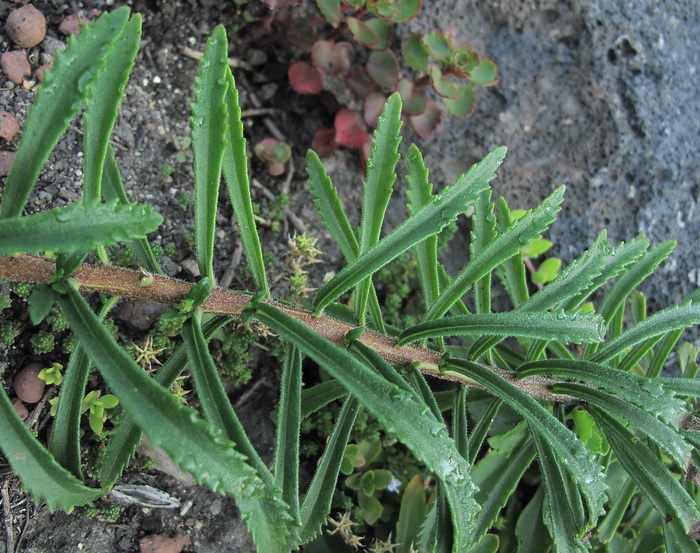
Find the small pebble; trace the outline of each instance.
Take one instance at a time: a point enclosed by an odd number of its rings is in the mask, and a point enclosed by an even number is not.
[[[9,51],[3,53],[0,57],[0,66],[9,79],[16,84],[20,84],[24,78],[31,74],[31,68],[26,55],[24,51]]]
[[[44,75],[45,71],[50,69],[52,67],[48,65],[40,65],[35,71],[35,75],[37,79],[40,83],[42,83],[44,79]]]
[[[184,547],[186,542],[185,536],[181,534],[178,534],[173,538],[160,534],[145,536],[139,540],[140,553],[180,553]]]
[[[8,176],[11,170],[15,157],[15,152],[0,151],[0,176],[4,177]]]
[[[11,140],[19,130],[19,126],[15,117],[11,113],[4,111],[0,111],[0,138],[1,138],[7,141]]]
[[[14,398],[12,401],[12,405],[15,411],[22,421],[25,421],[29,415],[29,411],[20,398]]]
[[[64,35],[68,36],[73,35],[78,36],[80,33],[80,26],[84,23],[89,21],[82,13],[78,12],[79,13],[70,15],[63,19],[58,28],[59,32]]]
[[[27,403],[36,403],[42,398],[46,385],[45,381],[39,378],[39,373],[44,367],[42,363],[36,362],[32,362],[25,366],[15,377],[13,383],[14,391],[21,400]]]
[[[43,14],[36,8],[32,5],[28,4],[11,12],[7,19],[5,29],[10,39],[17,45],[22,48],[30,48],[40,43],[44,38],[46,34],[46,20]]]

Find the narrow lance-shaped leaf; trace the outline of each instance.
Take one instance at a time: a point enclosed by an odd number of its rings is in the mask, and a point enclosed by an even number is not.
[[[598,342],[603,340],[604,326],[600,317],[596,315],[569,314],[561,312],[527,313],[512,312],[502,313],[486,313],[451,317],[428,321],[408,328],[401,333],[397,345],[401,346],[413,341],[430,337],[471,335],[478,336],[488,335],[529,337],[533,338],[557,340],[567,343]]]
[[[664,464],[627,429],[623,424],[600,408],[589,406],[588,410],[603,429],[609,442],[621,464],[659,512],[670,524],[679,524],[685,532],[700,520],[700,515],[694,501]]]
[[[78,250],[90,250],[102,245],[109,245],[122,241],[131,241],[157,229],[162,222],[162,216],[149,206],[135,204],[121,205],[114,201],[104,204],[87,205],[80,200],[63,208],[56,208],[25,217],[0,220],[0,253],[4,254],[53,252],[70,252]]]
[[[605,500],[605,489],[601,467],[592,460],[592,455],[575,435],[533,398],[488,369],[475,363],[457,359],[450,359],[445,364],[446,371],[472,379],[500,398],[512,408],[523,416],[533,429],[539,433],[565,467],[573,481],[577,484],[588,505],[588,525],[592,526],[602,513]]]
[[[347,266],[321,288],[312,302],[319,313],[324,307],[361,280],[374,272],[391,260],[428,237],[436,234],[455,219],[459,214],[464,212],[495,176],[495,171],[505,156],[505,148],[498,148],[485,157],[482,161],[475,165],[453,185],[444,189],[427,204],[369,250],[359,256],[354,262]]]
[[[67,286],[67,295],[60,298],[61,307],[73,331],[128,414],[137,422],[153,445],[162,447],[179,466],[193,475],[198,482],[205,483],[218,493],[230,493],[234,498],[258,546],[268,551],[282,553],[290,549],[281,542],[292,521],[280,499],[275,512],[269,509],[271,502],[265,497],[269,490],[243,455],[236,450],[235,444],[223,438],[217,428],[199,418],[194,410],[183,405],[166,389],[147,376],[118,344],[74,288]],[[276,520],[278,536],[265,534],[270,531],[270,520]]]
[[[316,537],[325,523],[331,508],[331,504],[347,443],[360,405],[357,399],[348,397],[342,408],[310,485],[306,492],[300,511],[300,517],[303,526],[300,533],[301,543],[307,543]]]
[[[589,358],[592,362],[605,362],[621,352],[643,341],[670,331],[693,326],[700,323],[700,303],[689,302],[684,305],[669,307],[650,316],[624,333],[618,338],[607,344],[596,353]]]
[[[496,274],[503,284],[507,292],[510,297],[514,307],[518,307],[529,297],[525,267],[522,254],[518,252],[495,268]],[[512,224],[510,210],[504,198],[500,197],[496,205],[496,229],[499,234],[503,234]]]
[[[101,484],[108,489],[113,485],[127,466],[141,439],[141,430],[130,416],[125,415],[119,419],[111,432],[109,441],[102,453],[97,466],[97,476]],[[184,369],[187,361],[185,349],[185,345],[181,345],[173,353],[164,365],[158,369],[155,380],[165,388],[169,388]],[[214,332],[229,321],[228,317],[219,314],[203,325],[203,333],[206,339],[210,339]]]
[[[394,93],[387,100],[378,121],[372,143],[372,151],[367,162],[367,171],[363,189],[362,215],[359,240],[360,254],[364,254],[378,242],[386,210],[392,191],[393,184],[396,178],[395,168],[399,158],[398,147],[401,140],[400,134],[401,120],[401,100],[398,93]],[[360,325],[364,324],[365,313],[371,284],[371,273],[367,273],[348,285],[342,292],[361,282],[356,291],[355,304],[355,315]]]
[[[495,229],[496,221],[493,214],[494,206],[491,200],[491,190],[487,189],[480,194],[474,205],[474,212],[472,218],[472,227],[470,243],[470,259],[476,259],[497,236]],[[474,300],[476,313],[489,313],[491,309],[491,272],[488,272],[474,283]]]
[[[38,90],[26,121],[11,172],[7,179],[0,208],[0,218],[19,217],[22,212],[41,170],[49,155],[79,109],[91,82],[97,74],[114,42],[120,35],[129,15],[129,8],[123,7],[103,15],[92,25],[84,26],[79,36],[70,36],[65,50],[57,52],[53,68],[45,73],[44,81]]]
[[[241,235],[241,238],[250,268],[258,289],[269,295],[269,290],[260,242],[255,222],[249,184],[246,150],[246,141],[244,135],[237,89],[234,78],[229,68],[227,68],[226,76],[228,83],[226,94],[226,101],[229,119],[227,137],[227,142],[223,157],[223,171]]]
[[[218,26],[208,39],[204,54],[199,63],[199,73],[195,80],[194,99],[192,106],[192,146],[194,158],[195,210],[195,227],[196,255],[200,273],[215,282],[212,267],[218,193],[228,124],[228,116],[226,102],[228,46],[224,26]]]
[[[417,212],[432,200],[432,185],[428,179],[428,171],[424,164],[421,153],[413,143],[409,148],[406,160],[407,172],[406,179],[408,186],[407,194],[409,214]],[[440,291],[438,270],[437,247],[438,240],[436,236],[431,236],[413,246],[413,253],[417,261],[425,303],[428,308],[433,304]]]
[[[74,475],[59,465],[50,453],[43,447],[16,413],[4,389],[0,385],[0,448],[15,474],[19,477],[25,489],[31,492],[33,499],[37,503],[44,499],[52,512],[58,506],[69,512],[75,505],[84,505],[104,495],[105,490],[89,488]]]
[[[293,515],[299,521],[299,448],[300,440],[302,369],[301,356],[297,349],[289,344],[286,349],[281,380],[281,393],[279,410],[283,415],[277,419],[277,433],[276,438],[274,472],[276,484],[282,491],[284,501],[290,506]]]
[[[524,364],[517,368],[520,379],[525,379],[532,376],[546,376],[550,378],[571,380],[602,388],[631,402],[653,415],[662,419],[671,425],[677,423],[678,418],[684,410],[684,404],[681,400],[674,398],[671,390],[658,379],[650,379],[587,361],[558,359],[547,359]],[[700,381],[696,389],[700,392]]]
[[[570,395],[597,406],[605,411],[618,417],[634,426],[652,440],[672,458],[680,466],[685,466],[690,456],[691,447],[682,438],[678,433],[678,429],[671,426],[639,407],[627,402],[620,401],[618,397],[586,386],[572,383],[555,383],[552,388],[554,393],[560,393]]]
[[[88,87],[84,117],[83,200],[89,202],[96,202],[100,199],[103,168],[111,134],[117,115],[117,111],[125,90],[129,75],[133,67],[135,58],[138,51],[141,34],[141,18],[137,13],[126,25],[110,49],[105,60],[96,77]]]
[[[576,497],[571,497],[564,491],[568,489],[576,494],[576,489],[570,489],[569,475],[562,470],[560,461],[557,457],[556,453],[551,450],[550,445],[540,434],[534,432],[532,438],[536,446],[538,461],[543,477],[547,501],[549,505],[549,515],[552,538],[556,546],[557,552],[566,553],[583,553],[589,550],[580,539],[583,520],[579,511],[572,507],[581,500]]]
[[[535,209],[527,213],[488,245],[477,259],[471,261],[454,279],[424,316],[424,321],[438,318],[445,314],[477,280],[517,253],[531,241],[538,237],[555,220],[555,216],[563,199],[565,187],[561,186],[557,189]]]

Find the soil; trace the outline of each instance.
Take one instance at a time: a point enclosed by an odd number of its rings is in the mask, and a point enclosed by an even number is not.
[[[613,245],[643,232],[654,242],[670,238],[678,241],[676,252],[643,287],[653,310],[675,303],[700,284],[700,253],[696,247],[700,233],[695,210],[700,197],[699,119],[700,55],[696,45],[700,6],[695,0],[666,1],[662,12],[654,1],[558,0],[491,2],[438,0],[424,4],[423,14],[406,28],[427,30],[448,28],[497,63],[502,79],[498,86],[479,91],[479,104],[473,117],[465,121],[446,119],[431,143],[420,144],[436,188],[444,187],[494,147],[507,144],[510,153],[494,184],[494,198],[502,194],[513,208],[532,208],[561,183],[567,183],[567,200],[559,220],[548,236],[555,244],[554,254],[567,262],[577,257],[604,227]],[[188,235],[193,225],[191,160],[182,142],[189,134],[190,101],[198,63],[194,57],[216,25],[226,25],[250,145],[269,135],[290,143],[294,154],[284,177],[270,177],[259,161],[252,159],[253,193],[264,215],[279,194],[289,194],[289,204],[280,231],[262,227],[264,249],[277,255],[270,272],[282,274],[287,235],[305,231],[318,237],[325,261],[311,272],[311,286],[318,286],[325,272],[340,267],[340,254],[323,231],[305,187],[304,154],[317,127],[331,124],[336,97],[302,97],[292,92],[285,76],[288,65],[302,54],[260,25],[268,11],[256,0],[239,5],[229,0],[33,1],[47,19],[47,39],[26,51],[33,70],[50,61],[50,55],[64,38],[57,30],[65,16],[128,5],[143,17],[143,36],[140,50],[114,132],[113,144],[130,199],[154,205],[166,219],[155,240],[175,252],[163,266],[172,277],[193,278],[194,255]],[[177,498],[182,506],[171,510],[124,506],[116,520],[89,516],[80,508],[69,515],[31,504],[7,469],[0,468],[0,485],[12,508],[4,511],[14,550],[34,553],[139,551],[138,538],[148,534],[186,535],[185,552],[242,552],[255,551],[231,500],[136,463],[119,483],[148,484]],[[80,118],[73,122],[46,165],[27,212],[69,203],[80,197],[82,136]],[[268,414],[277,397],[275,374],[269,372],[238,392],[237,411],[266,462],[271,460],[274,430]],[[227,198],[221,194],[215,263],[219,281],[233,288],[249,288],[251,283],[239,270],[241,243]],[[354,223],[358,222],[362,176],[356,152],[340,149],[324,160]],[[22,128],[37,85],[33,75],[19,86],[8,81],[0,91],[0,109],[14,114]],[[0,375],[6,383],[32,354],[28,343],[20,341],[0,351]],[[386,225],[390,229],[406,217],[400,178]],[[467,256],[458,238],[445,260]],[[17,4],[0,1],[0,22]],[[0,149],[15,150],[22,131]],[[0,541],[0,553],[10,553],[10,539]],[[16,48],[1,33],[2,51]],[[257,21],[250,23],[242,16],[246,9]],[[458,237],[467,233],[466,224],[461,224]],[[687,334],[698,345],[698,332]],[[417,140],[407,132],[405,143]]]

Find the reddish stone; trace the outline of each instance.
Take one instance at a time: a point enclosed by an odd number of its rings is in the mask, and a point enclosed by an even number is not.
[[[43,82],[44,78],[44,72],[52,67],[48,65],[40,65],[35,71],[35,75],[37,79],[40,83]]]
[[[0,111],[0,138],[8,141],[12,140],[12,139],[19,130],[19,126],[15,117],[11,113],[4,111]]]
[[[73,35],[78,36],[80,33],[80,27],[83,23],[87,23],[89,21],[82,13],[78,12],[79,13],[70,15],[63,19],[58,28],[59,32],[67,36]]]
[[[31,74],[31,69],[26,54],[22,51],[9,51],[4,53],[0,57],[0,66],[10,80],[17,84],[21,84],[24,78]]]
[[[24,404],[21,399],[16,397],[12,401],[12,405],[15,411],[22,421],[26,420],[29,416],[29,412],[27,408]]]
[[[20,47],[25,48],[30,48],[35,46],[43,40],[46,34],[46,20],[44,16],[35,6],[29,4],[14,10],[8,16],[5,28],[8,35],[13,42]]]

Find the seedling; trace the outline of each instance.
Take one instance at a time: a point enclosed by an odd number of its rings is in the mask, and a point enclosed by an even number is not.
[[[273,176],[277,176],[282,175],[285,171],[285,164],[291,156],[291,150],[288,145],[273,138],[265,138],[255,145],[254,150],[257,157],[262,161],[266,163],[268,173]]]
[[[102,395],[101,391],[97,390],[93,390],[84,397],[81,403],[80,413],[89,412],[88,420],[90,427],[97,436],[102,435],[103,428],[108,416],[108,410],[115,408],[119,403],[119,399],[115,396],[111,394]]]

